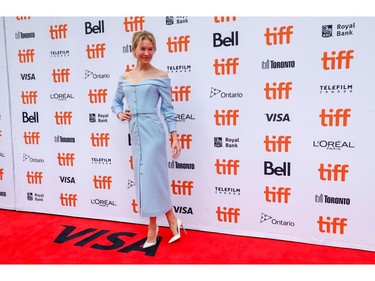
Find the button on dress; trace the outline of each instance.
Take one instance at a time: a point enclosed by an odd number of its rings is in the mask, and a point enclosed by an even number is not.
[[[166,135],[164,127],[159,117],[157,108],[160,100],[160,112],[164,117],[169,133],[176,130],[176,116],[171,100],[170,85],[171,81],[170,78],[147,78],[135,84],[120,77],[115,95],[113,101],[112,110],[116,115],[120,112],[124,112],[124,96],[126,100],[126,108],[130,109],[132,115],[129,124],[129,130],[131,137],[132,156],[133,162],[136,192],[140,215],[144,217],[154,217],[162,215],[172,208],[171,192],[168,171],[166,141]]]

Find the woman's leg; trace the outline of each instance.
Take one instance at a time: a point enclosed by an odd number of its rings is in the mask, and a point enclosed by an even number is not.
[[[157,217],[150,217],[149,220],[148,233],[147,238],[147,242],[150,243],[156,242],[157,236],[157,226],[156,221]]]
[[[177,227],[177,219],[173,211],[173,208],[171,208],[165,215],[167,219],[168,223],[174,237],[178,232]]]

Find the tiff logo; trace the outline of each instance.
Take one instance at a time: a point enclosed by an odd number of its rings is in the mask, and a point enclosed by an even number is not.
[[[273,31],[270,30],[270,28],[266,28],[266,31],[264,35],[266,40],[266,45],[280,45],[284,44],[284,40],[285,40],[285,44],[290,44],[291,35],[293,34],[293,26],[281,26],[280,28],[276,27],[273,28]]]
[[[124,21],[123,23],[125,28],[125,32],[133,32],[141,30],[143,30],[143,25],[145,21],[144,18],[144,16],[136,16],[134,17],[124,17]]]
[[[218,126],[232,126],[230,125],[236,126],[237,124],[237,120],[239,117],[239,110],[235,109],[236,110],[230,110],[221,110],[221,113],[219,113],[219,110],[215,110],[214,119],[215,117],[215,124]]]
[[[97,103],[105,103],[107,102],[107,98],[108,92],[107,94],[107,89],[90,89],[88,94],[89,100],[89,102],[94,104]]]
[[[107,49],[105,48],[106,44],[104,43],[101,43],[97,44],[91,44],[91,47],[88,43],[87,46],[86,51],[88,59],[93,59],[104,58],[104,51]]]
[[[135,68],[135,64],[129,65],[128,63],[125,68],[125,72],[129,72],[133,70]]]
[[[267,100],[280,99],[289,99],[290,93],[292,89],[291,84],[292,86],[292,82],[280,82],[278,85],[275,81],[272,85],[272,87],[271,88],[270,83],[266,83],[266,85],[264,89],[265,93],[265,96]]]
[[[168,37],[167,45],[168,49],[168,52],[172,53],[177,52],[188,52],[188,48],[190,41],[190,36],[188,35],[184,36],[179,36],[177,39],[177,36],[174,36],[172,41],[172,37]]]
[[[1,182],[4,178],[3,179],[4,173],[4,169],[2,168],[0,168],[0,178]]]
[[[283,203],[288,204],[289,202],[289,197],[291,194],[291,188],[287,187],[273,187],[272,186],[271,191],[269,186],[266,186],[264,193],[266,202],[279,203]]]
[[[321,59],[323,63],[323,68],[324,70],[328,70],[343,69],[343,66],[345,69],[349,69],[350,67],[351,60],[355,57],[353,55],[354,51],[355,50],[340,50],[337,55],[336,51],[332,51],[330,56],[329,57],[328,52],[324,52],[322,57]]]
[[[60,166],[74,166],[75,154],[73,153],[61,153],[59,152],[57,156],[58,164]]]
[[[339,126],[342,122],[342,126],[346,127],[347,126],[349,117],[351,117],[350,113],[352,109],[343,109],[339,108],[334,111],[334,109],[329,109],[327,114],[325,109],[321,109],[321,113],[319,116],[321,119],[321,125],[325,127],[328,126],[332,127],[333,126]]]
[[[216,212],[217,216],[217,220],[220,222],[237,223],[238,223],[238,219],[240,215],[240,208],[229,208],[225,207],[221,208],[222,207],[218,206]]]
[[[318,170],[319,172],[319,176],[322,181],[340,181],[345,182],[346,180],[346,176],[349,172],[349,165],[347,164],[342,164],[344,165],[339,164],[335,164],[334,166],[331,164],[327,164],[327,168],[322,162]]]
[[[331,233],[335,234],[339,232],[339,234],[344,234],[345,227],[347,226],[347,218],[343,218],[335,217],[332,219],[328,215],[324,221],[323,216],[319,216],[319,218],[317,222],[319,227],[319,232],[326,233]]]
[[[214,18],[214,22],[217,23],[221,23],[225,22],[236,21],[237,19],[237,17],[235,16],[215,16]]]
[[[271,137],[267,135],[265,138],[264,142],[265,144],[265,150],[268,152],[288,152],[289,150],[289,144],[291,144],[291,136],[275,136],[275,135],[270,138]]]
[[[181,87],[175,86],[174,89],[176,90],[172,90],[172,86],[170,89],[171,89],[172,100],[173,102],[178,101],[189,101],[189,96],[191,92],[191,86],[179,86]]]
[[[132,204],[131,202],[132,209],[134,213],[138,213],[137,209],[138,205],[139,204],[137,204],[135,199],[132,199]]]
[[[180,143],[181,147],[181,149],[190,149],[191,147],[192,138],[192,134],[177,134],[177,137]],[[172,136],[171,135],[169,139],[172,145],[173,141]]]
[[[60,202],[62,206],[67,207],[76,207],[77,198],[77,194],[70,194],[64,193],[66,194],[60,193]]]
[[[52,74],[54,84],[55,83],[64,83],[69,82],[70,70],[70,68],[63,68],[61,69],[53,69]]]
[[[92,146],[95,147],[108,147],[110,138],[109,135],[111,134],[107,133],[91,133],[91,138],[90,136]]]
[[[177,184],[175,180],[172,180],[171,186],[172,190],[172,193],[175,195],[186,195],[191,196],[192,194],[193,185],[193,181],[183,181],[177,180]]]
[[[37,184],[41,185],[42,184],[43,172],[39,172],[37,171],[35,172],[31,171],[27,171],[26,176],[28,185],[29,184]]]
[[[213,65],[215,73],[215,75],[224,75],[237,74],[237,67],[239,64],[239,58],[235,57],[237,58],[226,58],[228,59],[223,58],[220,60],[221,62],[220,64],[218,59],[215,59],[215,61]]]
[[[54,114],[56,124],[59,125],[71,125],[72,116],[72,112],[71,111],[67,111],[61,112],[55,112],[55,116]]]
[[[21,96],[21,100],[22,104],[35,104],[37,103],[38,91],[22,91]]]
[[[215,165],[216,169],[216,173],[220,175],[237,175],[238,173],[238,169],[240,166],[240,160],[236,160],[230,159],[228,160],[224,159],[221,161],[218,159],[216,159]]]
[[[53,40],[58,39],[65,39],[67,36],[68,27],[67,24],[62,24],[58,25],[51,26],[53,25],[51,25],[49,30],[51,39]]]
[[[94,175],[93,181],[95,189],[106,189],[110,190],[112,181],[112,176],[100,176]]]
[[[24,137],[24,143],[28,145],[31,144],[35,145],[34,144],[38,145],[39,144],[40,136],[40,132],[24,132],[23,139]]]
[[[19,50],[18,53],[19,62],[22,63],[32,63],[34,62],[35,50],[36,49],[22,49],[24,50]]]

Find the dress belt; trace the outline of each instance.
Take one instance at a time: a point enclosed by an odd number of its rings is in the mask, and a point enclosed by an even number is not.
[[[157,108],[153,107],[133,107],[131,108],[131,112],[132,116],[134,114],[152,114],[157,113]]]

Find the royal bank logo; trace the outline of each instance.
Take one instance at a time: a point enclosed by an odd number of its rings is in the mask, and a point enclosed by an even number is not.
[[[101,113],[95,114],[97,113],[89,113],[89,122],[92,123],[108,123],[109,115],[108,113],[104,114],[99,114]]]
[[[322,28],[322,36],[323,38],[327,38],[333,36],[333,25],[323,25]]]
[[[333,24],[327,25],[323,25],[322,28],[322,37],[325,38],[334,37],[353,36],[356,28],[356,23],[354,22],[346,24],[341,24],[331,25]]]
[[[44,194],[37,193],[27,192],[27,200],[30,201],[43,202],[44,200]]]
[[[181,24],[188,23],[188,17],[186,16],[166,16],[166,25],[168,25]]]
[[[224,137],[214,137],[214,147],[221,148],[221,147],[230,148],[238,148],[240,140],[240,138],[239,137],[235,138]]]
[[[106,79],[110,78],[110,75],[107,73],[96,73],[90,70],[87,70],[86,68],[85,73],[85,79],[90,79],[88,78],[97,79]]]

